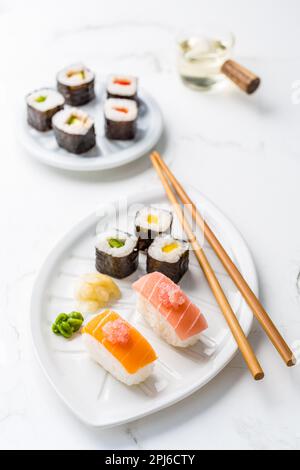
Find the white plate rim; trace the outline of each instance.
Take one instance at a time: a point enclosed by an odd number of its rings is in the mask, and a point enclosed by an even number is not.
[[[19,142],[30,155],[42,163],[52,167],[72,171],[84,172],[93,171],[102,171],[120,167],[141,158],[155,146],[161,137],[163,129],[163,119],[161,110],[156,100],[147,92],[141,88],[139,94],[141,98],[147,105],[150,110],[153,123],[152,131],[150,135],[133,145],[116,153],[110,162],[108,156],[105,160],[100,157],[92,158],[79,158],[75,161],[76,154],[70,154],[70,159],[68,162],[68,156],[57,155],[57,158],[53,158],[55,152],[43,148],[37,144],[29,134],[27,125],[26,112],[18,113],[19,117],[18,122],[18,130],[17,134]],[[116,159],[116,154],[121,156]]]
[[[144,417],[157,412],[174,404],[186,398],[202,388],[224,369],[233,358],[238,351],[238,347],[233,337],[230,336],[222,350],[224,358],[221,363],[216,365],[215,369],[202,378],[201,383],[196,383],[187,389],[184,394],[173,392],[172,396],[165,400],[154,409],[146,409],[131,417],[127,416],[113,421],[101,423],[95,421],[87,420],[78,410],[74,409],[57,387],[44,365],[37,342],[37,326],[34,318],[39,314],[39,303],[38,298],[42,296],[43,292],[43,279],[47,277],[53,266],[56,258],[59,258],[65,246],[69,246],[71,241],[77,238],[76,234],[81,231],[84,225],[96,224],[99,219],[95,211],[79,221],[54,245],[53,249],[49,252],[37,273],[32,292],[30,307],[30,333],[34,351],[38,361],[45,375],[57,394],[65,404],[80,421],[92,427],[101,428],[108,428],[124,424]],[[239,251],[241,256],[246,260],[241,269],[242,273],[256,296],[259,292],[257,275],[255,265],[249,249],[244,239],[241,234],[232,223],[213,202],[197,190],[198,195],[204,200],[210,214],[216,215],[222,226],[229,229],[234,246],[234,251]],[[250,333],[253,321],[253,315],[245,300],[242,297],[241,309],[243,309],[243,314],[239,321],[246,335]],[[136,193],[128,196],[128,200],[129,204],[142,200],[146,197],[156,196],[164,193],[162,189],[153,189],[140,193]],[[195,191],[194,187],[186,185],[187,190]],[[217,358],[221,359],[218,354]]]

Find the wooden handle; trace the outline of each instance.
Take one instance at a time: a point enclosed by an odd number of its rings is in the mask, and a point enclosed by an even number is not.
[[[188,208],[197,224],[204,232],[204,236],[210,244],[229,275],[241,293],[274,346],[277,350],[288,367],[296,365],[296,360],[291,350],[269,316],[235,265],[215,235],[202,217],[194,204],[178,181],[157,152],[152,153],[168,177],[184,205]]]
[[[243,66],[236,62],[232,60],[228,60],[224,62],[221,68],[221,72],[224,74],[240,88],[248,94],[252,94],[258,87],[260,83],[260,78],[252,72]]]
[[[195,255],[203,271],[209,285],[233,335],[244,358],[247,365],[255,380],[262,380],[264,377],[264,373],[247,338],[244,333],[228,301],[216,276],[194,234],[190,225],[184,216],[184,214],[167,180],[164,175],[160,166],[154,155],[151,155],[152,163],[161,180],[167,195],[190,242],[194,250]]]

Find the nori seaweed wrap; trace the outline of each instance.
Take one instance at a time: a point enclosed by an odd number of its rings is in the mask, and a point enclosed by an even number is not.
[[[54,116],[52,124],[54,132],[58,145],[69,152],[77,154],[85,153],[95,146],[96,142],[95,128],[93,119],[86,113],[78,109],[74,108],[61,111]]]
[[[82,64],[78,64],[65,68],[57,74],[57,90],[65,97],[66,103],[72,106],[81,106],[91,101],[95,96],[94,86],[95,84],[95,76],[93,72]]]
[[[135,272],[138,266],[138,257],[139,253],[137,247],[137,238],[134,236],[118,230],[114,230],[102,233],[97,236],[96,249],[96,269],[101,273],[120,279],[124,278]]]
[[[27,121],[29,125],[39,131],[45,132],[52,129],[52,117],[59,111],[63,109],[65,101],[64,97],[59,93],[55,90],[50,89],[46,88],[42,88],[33,92],[28,95],[26,99],[27,107]]]
[[[147,273],[156,272],[160,272],[170,278],[173,282],[178,283],[186,272],[187,272],[189,264],[189,244],[184,241],[175,239],[169,235],[157,237],[150,246],[147,253]]]
[[[124,99],[116,99],[110,98],[106,100],[104,107],[105,127],[105,135],[108,139],[117,140],[131,140],[135,138],[136,132],[136,127],[138,111],[137,105],[134,100]]]
[[[173,216],[172,212],[162,209],[146,206],[137,212],[135,219],[135,232],[138,238],[138,248],[142,251],[146,251],[153,241],[158,235],[165,234],[170,234],[173,220]]]

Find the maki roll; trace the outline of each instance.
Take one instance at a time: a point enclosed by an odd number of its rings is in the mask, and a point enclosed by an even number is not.
[[[114,230],[105,232],[98,235],[96,243],[96,269],[101,273],[117,278],[121,279],[128,276],[134,272],[135,272],[138,266],[138,258],[137,239],[135,236],[119,230]]]
[[[49,131],[52,127],[52,117],[59,111],[64,107],[65,100],[63,96],[55,90],[50,89],[46,88],[42,88],[33,92],[28,95],[26,99],[27,105],[27,118],[28,124],[39,131]]]
[[[141,333],[125,320],[116,312],[110,310],[106,310],[91,319],[82,330],[83,340],[86,348],[92,359],[103,367],[108,372],[118,380],[128,385],[133,385],[138,384],[146,380],[153,370],[154,363],[157,358],[156,354],[149,342],[143,337]]]
[[[85,153],[95,146],[96,140],[94,121],[88,114],[78,109],[74,108],[60,111],[53,117],[52,124],[54,132],[58,145],[69,152],[77,154]]]
[[[149,247],[147,254],[147,272],[150,273],[157,271],[163,273],[177,284],[188,269],[189,263],[189,244],[184,241],[176,239],[169,235],[158,236]]]
[[[94,86],[95,80],[95,76],[93,72],[82,64],[79,64],[71,66],[64,69],[57,74],[57,90],[65,97],[66,103],[72,106],[81,106],[91,101],[95,96]]]
[[[137,100],[137,78],[132,76],[117,75],[113,75],[109,77],[107,88],[107,98],[123,98]]]
[[[194,344],[199,340],[199,334],[208,328],[207,321],[198,308],[177,285],[161,273],[155,272],[144,276],[133,284],[133,288],[138,294],[137,309],[154,331],[158,335],[171,345],[177,347],[185,348]]]
[[[172,213],[164,209],[154,208],[147,206],[138,211],[135,218],[135,228],[136,234],[139,239],[138,246],[140,250],[145,251],[150,245],[155,238],[159,235],[163,234],[170,233],[173,220],[173,216]]]
[[[105,134],[108,139],[117,140],[133,140],[136,134],[136,126],[138,111],[137,105],[134,100],[126,99],[118,99],[110,98],[106,100],[104,107],[105,127]]]

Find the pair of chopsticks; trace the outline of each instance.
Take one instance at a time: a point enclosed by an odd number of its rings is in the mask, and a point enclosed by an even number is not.
[[[269,338],[288,367],[294,366],[296,362],[291,350],[251,289],[219,241],[202,217],[198,210],[181,185],[157,152],[153,152],[150,157],[153,165],[162,183],[168,198],[172,205],[176,213],[180,223],[190,241],[197,259],[219,306],[235,339],[247,365],[255,380],[262,380],[264,377],[264,373],[247,338],[238,321],[209,262],[192,229],[190,224],[185,217],[180,202],[189,210],[193,219],[196,223],[203,231],[204,235],[223,265],[229,275],[241,293]]]

